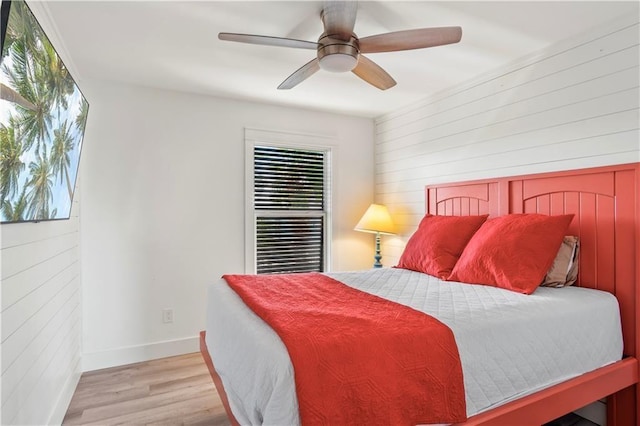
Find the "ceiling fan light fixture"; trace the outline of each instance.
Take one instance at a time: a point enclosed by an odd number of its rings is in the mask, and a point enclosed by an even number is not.
[[[353,70],[357,64],[358,61],[357,58],[349,54],[336,53],[327,55],[319,59],[320,67],[324,70],[332,72],[347,72]]]
[[[323,32],[318,41],[317,55],[320,67],[324,70],[332,72],[349,72],[355,68],[358,62],[359,50],[359,45],[357,39],[353,36],[347,41],[337,39]]]
[[[419,49],[456,43],[461,40],[462,32],[461,27],[442,27],[424,28],[391,32],[366,37],[359,39],[353,31],[357,14],[357,0],[324,0],[324,5],[320,15],[324,30],[316,43],[308,41],[288,38],[238,33],[219,33],[219,39],[253,44],[317,50],[317,57],[308,62],[293,73],[279,85],[278,89],[291,89],[321,69],[336,73],[352,72],[367,83],[381,90],[386,90],[396,85],[396,81],[382,68],[362,54]]]

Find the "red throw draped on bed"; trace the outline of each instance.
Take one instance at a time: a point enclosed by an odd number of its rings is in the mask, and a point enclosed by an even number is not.
[[[278,275],[224,275],[225,280],[252,310],[274,329],[287,347],[293,366],[301,421],[302,425],[330,424],[335,425],[362,424],[414,425],[420,423],[454,423],[466,420],[465,398],[461,365],[455,339],[450,329],[435,318],[407,307],[352,288],[322,274],[310,273]]]

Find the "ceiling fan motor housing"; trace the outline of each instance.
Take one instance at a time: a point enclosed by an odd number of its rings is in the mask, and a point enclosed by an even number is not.
[[[347,72],[353,70],[358,63],[359,47],[358,39],[353,34],[347,41],[328,35],[325,31],[318,40],[317,56],[321,68],[327,71],[334,72]]]

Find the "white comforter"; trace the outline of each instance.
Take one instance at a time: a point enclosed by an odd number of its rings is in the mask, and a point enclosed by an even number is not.
[[[328,275],[352,287],[406,305],[435,317],[450,327],[455,335],[462,363],[468,417],[517,398],[621,359],[623,345],[617,300],[610,293],[574,287],[560,288],[540,288],[528,296],[492,287],[441,281],[428,275],[401,269],[390,268],[357,272],[332,273]],[[221,279],[209,287],[206,343],[215,366],[223,382],[234,416],[242,424],[294,425],[300,423],[292,367],[286,348],[276,333],[249,309]]]

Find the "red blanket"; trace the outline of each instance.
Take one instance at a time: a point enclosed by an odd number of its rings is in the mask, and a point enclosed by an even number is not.
[[[224,275],[226,281],[252,310],[274,329],[287,347],[294,370],[301,425],[412,425],[422,423],[454,423],[466,420],[465,398],[460,360],[453,334],[448,327],[432,317],[407,307],[352,288],[320,273],[278,275]]]

